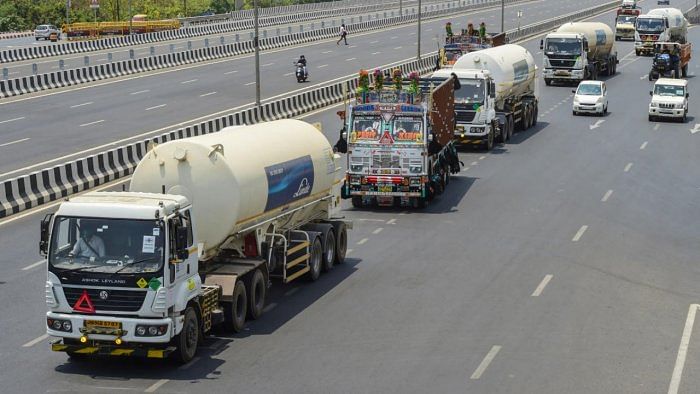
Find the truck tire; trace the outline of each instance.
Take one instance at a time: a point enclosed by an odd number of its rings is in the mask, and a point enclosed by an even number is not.
[[[224,327],[227,332],[232,333],[237,333],[242,331],[245,325],[245,321],[247,313],[248,304],[248,300],[246,288],[243,282],[236,280],[232,294],[232,302],[222,303],[224,310]]]
[[[508,139],[510,140],[512,137],[514,133],[514,120],[512,115],[509,115],[506,117],[507,121],[507,127]]]
[[[250,319],[255,320],[261,317],[265,306],[267,289],[264,276],[261,270],[258,268],[251,274],[249,290],[250,298],[249,296],[248,316]]]
[[[655,116],[649,115],[648,116],[648,121],[654,121],[655,118],[653,117]]]
[[[320,276],[322,267],[323,251],[323,246],[320,237],[315,237],[311,242],[310,254],[308,262],[310,269],[306,276],[308,280],[312,282],[317,280]]]
[[[653,76],[653,71],[650,71],[648,75],[648,80],[651,81],[655,78]]]
[[[495,135],[494,137],[495,132],[494,131],[491,127],[490,131],[487,136],[486,140],[485,149],[486,151],[490,151],[493,149],[494,145]],[[500,135],[503,136],[503,134]],[[505,138],[502,139],[505,140]]]
[[[537,125],[538,117],[538,105],[539,104],[535,103],[534,108],[534,112],[531,126],[534,127]]]
[[[361,196],[354,196],[351,198],[352,206],[355,208],[363,208],[363,200]]]
[[[688,73],[688,64],[684,65],[686,66],[683,66],[681,71],[682,73],[682,77],[685,78],[687,77]]]
[[[323,251],[322,270],[325,272],[331,270],[335,262],[336,250],[336,239],[333,226],[329,223],[317,223],[303,226],[302,229],[306,231],[312,231],[320,233],[322,237]]]
[[[336,234],[336,259],[335,264],[342,264],[345,259],[347,251],[347,228],[344,222],[333,222],[334,229]]]
[[[192,307],[188,307],[184,313],[184,321],[182,331],[173,339],[176,347],[175,356],[179,363],[186,363],[192,360],[196,354],[201,332],[199,319],[196,312]]]
[[[635,54],[636,56],[640,56],[640,51],[639,50],[635,50]]]
[[[552,80],[548,78],[546,78],[544,79],[546,86],[550,86],[552,82]]]

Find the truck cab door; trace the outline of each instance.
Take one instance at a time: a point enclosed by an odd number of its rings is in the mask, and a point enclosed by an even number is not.
[[[191,273],[196,272],[197,268],[196,264],[197,254],[193,247],[193,233],[190,209],[182,210],[179,217],[172,217],[169,223],[169,240],[170,260],[180,260],[176,263],[169,263],[169,276],[171,284],[179,282],[184,278],[189,277]],[[178,246],[177,236],[183,232],[181,231],[186,231],[185,248],[188,251],[187,256],[177,256]]]

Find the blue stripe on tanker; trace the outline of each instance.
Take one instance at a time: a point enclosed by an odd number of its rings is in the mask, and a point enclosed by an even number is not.
[[[265,210],[271,210],[308,196],[313,188],[314,180],[314,169],[313,162],[310,155],[308,155],[288,161],[270,166],[265,168],[268,184],[268,191],[267,202]]]

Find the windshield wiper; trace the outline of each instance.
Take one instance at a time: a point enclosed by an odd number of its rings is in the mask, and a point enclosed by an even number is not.
[[[156,257],[149,257],[142,259],[133,261],[125,264],[120,268],[114,272],[116,274],[120,272],[126,268],[133,265],[138,264],[151,260],[156,259]]]
[[[105,265],[90,265],[88,266],[83,266],[74,268],[66,269],[62,272],[71,272],[80,271],[93,268],[102,267]]]

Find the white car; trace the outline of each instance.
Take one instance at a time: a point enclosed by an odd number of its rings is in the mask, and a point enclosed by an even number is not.
[[[608,109],[608,103],[607,88],[605,82],[592,80],[590,81],[587,80],[580,82],[577,89],[571,91],[575,93],[573,101],[573,115],[578,115],[581,113],[593,113],[603,115],[607,113]]]
[[[49,40],[52,33],[56,33],[58,39],[60,40],[61,36],[61,32],[56,26],[52,25],[38,25],[34,32],[35,39],[38,41],[40,39]]]
[[[658,118],[674,118],[684,123],[686,122],[688,111],[688,81],[683,79],[660,78],[655,82],[653,91],[649,91],[652,98],[649,107],[649,121],[654,121]]]

